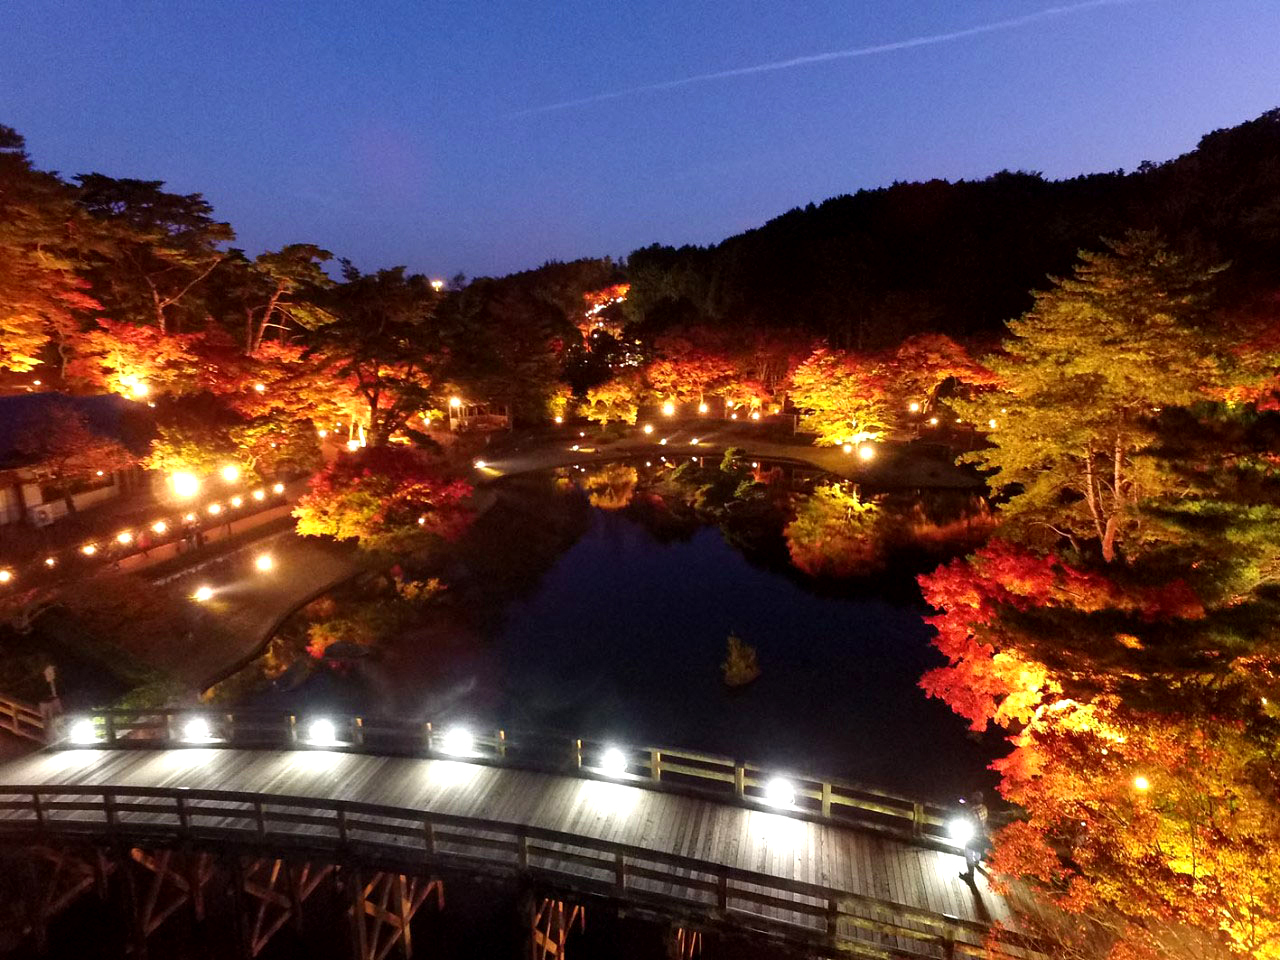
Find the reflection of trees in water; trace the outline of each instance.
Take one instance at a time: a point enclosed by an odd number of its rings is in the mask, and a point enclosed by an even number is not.
[[[598,467],[588,469],[580,481],[582,487],[588,492],[590,505],[603,510],[621,510],[630,504],[635,493],[639,477],[635,467],[620,463],[613,463]]]

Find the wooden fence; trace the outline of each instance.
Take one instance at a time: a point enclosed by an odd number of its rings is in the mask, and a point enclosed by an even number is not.
[[[805,818],[885,832],[901,838],[954,852],[957,848],[947,835],[948,809],[849,781],[820,778],[726,757],[666,747],[636,747],[612,741],[500,729],[459,735],[456,727],[375,717],[328,716],[332,736],[317,744],[311,727],[319,719],[288,714],[163,709],[144,711],[106,711],[87,716],[64,718],[63,735],[70,734],[70,741],[123,748],[222,746],[251,749],[325,748],[388,755],[453,757],[475,762],[622,782],[635,786],[705,795],[722,802],[775,807]]]
[[[281,855],[325,856],[337,861],[394,864],[416,872],[452,869],[484,877],[527,877],[554,890],[624,902],[675,920],[767,935],[827,956],[930,958],[984,957],[988,929],[982,924],[939,915],[871,897],[671,854],[531,826],[350,801],[199,789],[86,785],[0,786],[0,835],[19,840],[102,840],[133,845],[246,847]],[[1012,938],[1003,941],[996,954],[1020,960],[1041,956],[1031,943]]]
[[[0,729],[28,739],[42,741],[46,739],[45,719],[38,708],[20,701],[0,695]]]

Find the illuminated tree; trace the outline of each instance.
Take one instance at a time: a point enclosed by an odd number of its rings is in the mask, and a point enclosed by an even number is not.
[[[622,375],[588,390],[581,412],[589,420],[605,425],[613,420],[635,425],[638,416],[641,388],[638,378],[633,375]]]
[[[69,403],[61,402],[42,407],[21,424],[14,446],[23,456],[33,461],[32,469],[49,480],[58,488],[69,513],[77,512],[73,497],[73,482],[102,472],[109,473],[124,469],[137,462],[137,458],[117,439],[102,435],[92,430],[85,415]]]
[[[162,334],[180,332],[188,315],[194,315],[194,303],[200,287],[227,254],[220,248],[235,238],[230,225],[213,220],[211,205],[199,194],[179,195],[163,191],[164,182],[110,177],[93,172],[75,177],[80,186],[78,204],[100,223],[101,240],[94,256],[92,275],[94,293],[116,321],[149,322]]]
[[[267,251],[257,256],[249,266],[243,308],[245,316],[245,353],[252,356],[258,353],[271,331],[276,331],[278,340],[283,341],[290,326],[298,330],[311,330],[332,321],[333,317],[317,304],[321,293],[334,285],[322,265],[333,257],[330,252],[312,244],[288,244],[277,251]]]
[[[441,463],[410,447],[391,445],[363,449],[351,454],[342,454],[312,478],[308,493],[300,499],[293,513],[299,534],[357,541],[362,549],[402,555],[422,550],[441,540],[457,538],[471,521],[470,484],[452,475]]]
[[[655,342],[657,357],[646,367],[645,376],[658,398],[701,403],[709,395],[716,394],[731,381],[735,373],[735,366],[729,355],[724,338],[719,332],[702,327],[670,332]]]
[[[638,482],[638,474],[635,467],[625,464],[609,464],[601,467],[590,469],[580,481],[582,488],[588,492],[591,506],[606,510],[620,510],[631,504]]]
[[[71,189],[54,175],[33,170],[24,148],[24,139],[14,130],[0,124],[0,368],[24,373],[41,363],[43,348],[54,337],[60,345],[64,337],[77,329],[84,318],[101,307],[88,293],[88,285],[77,273],[82,266],[73,247],[79,219]]]
[[[989,425],[991,445],[966,458],[995,473],[994,482],[1013,494],[1004,512],[1005,522],[1047,527],[1077,544],[1092,541],[1107,562],[1115,558],[1122,544],[1136,550],[1148,534],[1140,520],[1139,505],[1180,483],[1154,460],[1150,452],[1156,440],[1155,419],[1161,408],[1187,405],[1206,397],[1216,369],[1214,353],[1200,325],[1214,272],[1177,255],[1155,235],[1134,233],[1102,253],[1083,252],[1074,278],[1056,281],[1051,290],[1037,294],[1035,308],[1008,326],[1013,336],[988,364],[1001,383],[999,389],[952,404],[961,416],[979,426]]]
[[[990,386],[997,382],[994,374],[984,366],[971,358],[966,349],[949,337],[939,334],[919,334],[905,340],[893,354],[891,391],[898,400],[898,416],[913,403],[919,404],[919,413],[927,413],[933,408],[943,387],[952,382],[969,386]]]
[[[109,391],[131,399],[142,400],[166,394],[179,394],[199,389],[201,373],[197,355],[197,334],[164,334],[158,328],[99,318],[95,328],[68,338],[72,357],[67,366],[68,379],[96,389]]]
[[[836,351],[820,348],[799,365],[792,376],[790,394],[792,402],[800,412],[802,429],[817,434],[815,442],[821,445],[837,445],[875,439],[887,431],[890,420],[886,372],[874,361],[846,351]]]

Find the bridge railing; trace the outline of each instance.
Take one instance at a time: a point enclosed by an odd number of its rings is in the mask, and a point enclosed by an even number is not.
[[[375,754],[442,757],[620,782],[636,786],[706,795],[723,802],[763,807],[797,816],[878,831],[955,851],[947,832],[948,809],[850,781],[819,777],[722,756],[666,747],[637,747],[617,741],[502,729],[482,732],[457,726],[376,717],[216,711],[190,708],[135,711],[115,710],[65,718],[63,732],[75,744],[125,748],[223,746],[252,749],[332,749]]]
[[[44,741],[46,737],[45,718],[37,707],[0,694],[0,728],[28,739]]]
[[[758,931],[843,956],[941,958],[986,956],[987,926],[920,910],[899,903],[687,857],[526,825],[342,800],[199,789],[86,785],[0,785],[0,833],[24,840],[52,835],[60,839],[101,837],[130,842],[243,844],[248,846],[329,855],[342,860],[367,856],[419,868],[453,867],[484,875],[530,875],[561,889],[647,905],[667,915]],[[1034,944],[1011,935],[994,952],[1011,960],[1039,957]]]

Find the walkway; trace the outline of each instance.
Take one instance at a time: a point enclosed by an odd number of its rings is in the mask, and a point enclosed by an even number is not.
[[[211,833],[240,830],[258,843],[337,842],[338,835],[400,847],[407,859],[426,862],[435,856],[484,861],[511,874],[531,868],[590,893],[601,885],[647,902],[693,905],[714,916],[718,901],[749,928],[785,927],[807,937],[837,928],[837,940],[850,942],[855,953],[888,949],[941,958],[953,936],[961,954],[980,956],[984,933],[994,920],[1013,925],[1007,906],[979,876],[974,886],[960,879],[964,857],[884,835],[747,806],[601,780],[450,760],[378,756],[322,750],[257,750],[192,748],[149,750],[113,749],[50,750],[0,766],[1,831],[43,824],[54,832],[109,828],[100,810],[104,787],[115,792],[115,828],[141,843],[162,824],[203,824]],[[176,792],[162,795],[153,788],[183,791],[186,812],[175,819]],[[152,789],[149,799],[131,800],[130,789]],[[40,792],[40,814],[28,806],[33,788]],[[370,804],[397,810],[375,810],[342,804]],[[60,793],[71,785],[89,796]]]

